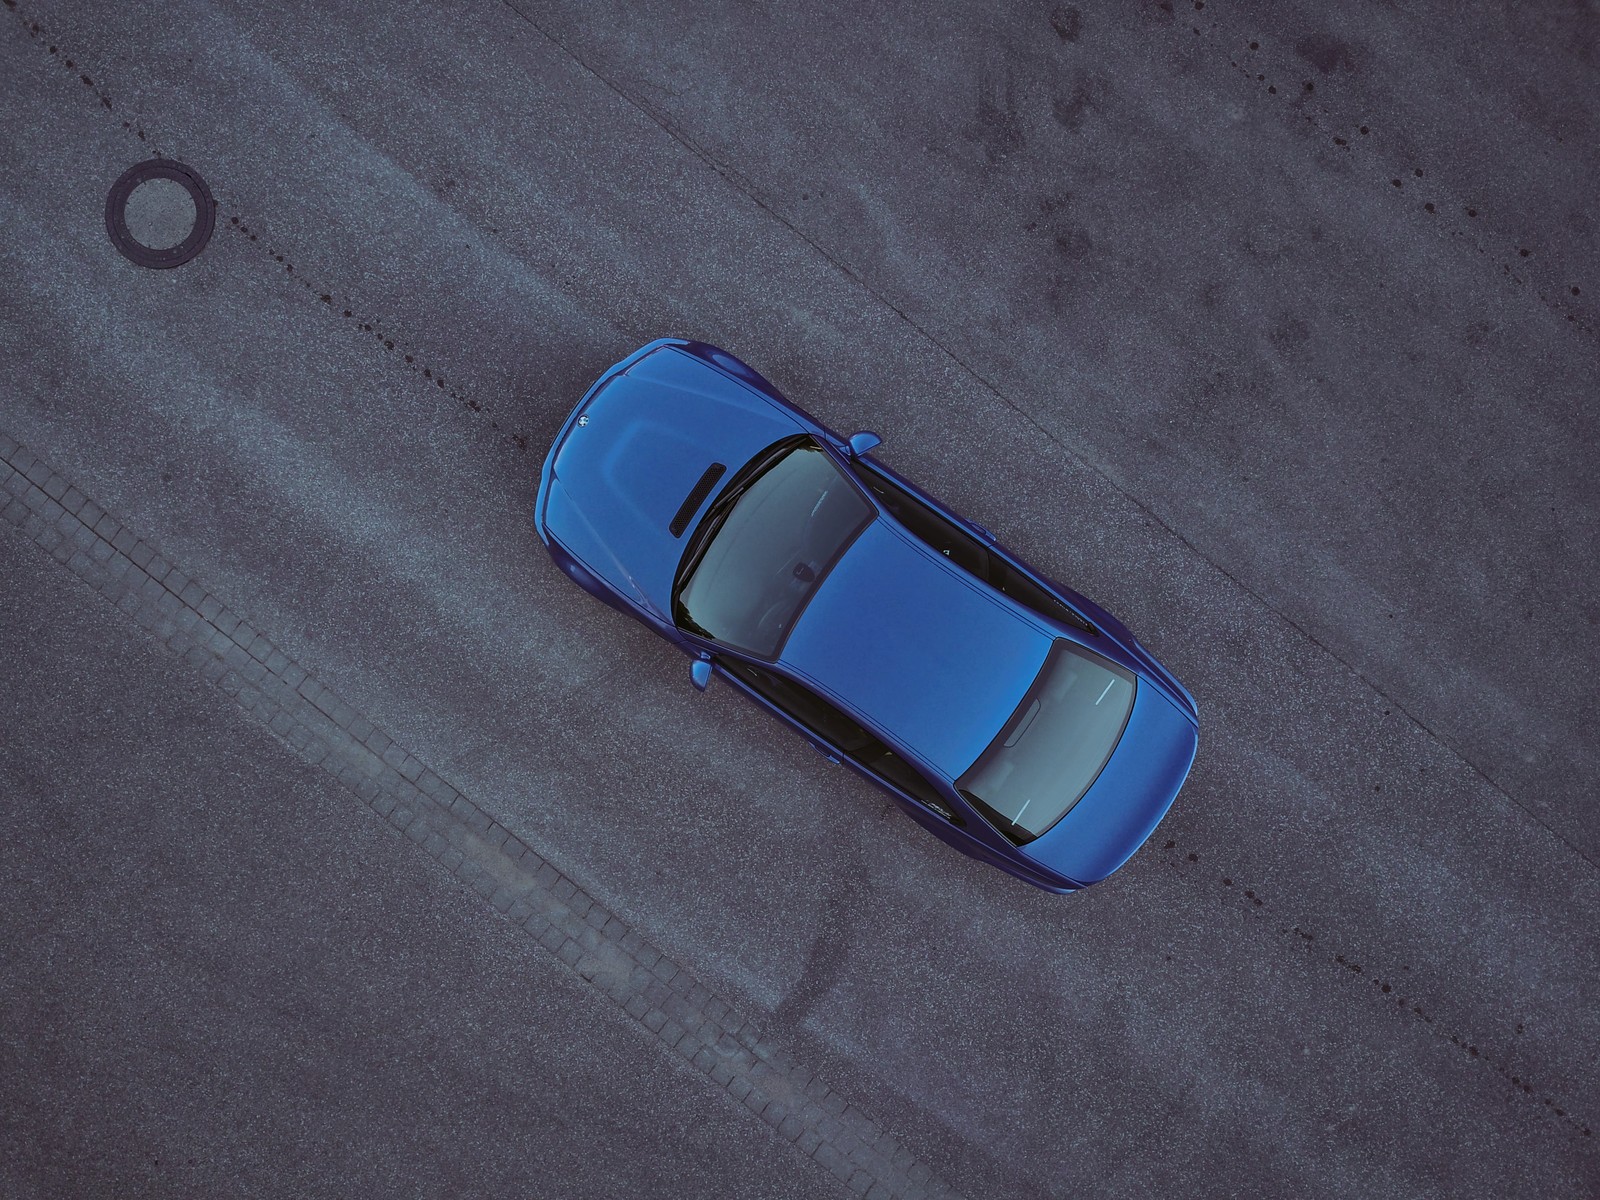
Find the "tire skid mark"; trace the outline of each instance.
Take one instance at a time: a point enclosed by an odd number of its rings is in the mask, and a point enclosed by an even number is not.
[[[371,334],[387,354],[398,355],[402,366],[426,385],[431,385],[472,413],[488,416],[488,411],[481,401],[450,384],[442,370],[435,364],[409,351],[400,336],[378,319],[369,319],[352,308],[339,301],[337,292],[312,281],[276,244],[264,238],[258,227],[253,229],[242,212],[230,211],[226,227],[253,243],[316,301],[332,310],[337,309],[341,320],[353,323],[352,328],[358,333]],[[526,454],[529,440],[523,433],[503,430],[498,420],[490,417],[491,428],[500,433],[520,451]]]
[[[1348,47],[1327,35],[1307,34],[1290,47],[1303,64],[1267,61],[1273,54],[1258,37],[1230,40],[1228,68],[1258,93],[1296,106],[1303,121],[1327,137],[1338,153],[1353,154],[1357,145],[1373,147],[1373,155],[1381,157],[1382,129],[1369,122],[1350,124],[1334,115],[1329,106],[1317,99],[1316,81],[1306,77],[1307,68],[1325,77],[1351,63]],[[1536,297],[1545,307],[1591,337],[1600,332],[1600,320],[1581,302],[1583,287],[1569,278],[1559,278],[1555,263],[1546,271],[1544,284],[1532,278],[1531,266],[1545,261],[1533,247],[1509,240],[1497,247],[1485,247],[1486,236],[1472,233],[1472,224],[1484,214],[1479,206],[1468,202],[1449,214],[1432,195],[1423,166],[1408,164],[1397,173],[1388,173],[1389,190],[1397,195],[1423,193],[1412,209],[1439,219],[1450,237],[1467,240],[1479,255],[1497,262],[1503,277]],[[1227,38],[1217,20],[1207,18],[1204,25],[1190,24],[1194,37]],[[1196,14],[1206,9],[1205,0],[1189,0]],[[1158,6],[1169,15],[1174,12],[1170,0]]]
[[[1391,998],[1398,1012],[1423,1025],[1439,1038],[1447,1041],[1464,1055],[1493,1069],[1519,1095],[1536,1104],[1547,1116],[1561,1121],[1573,1136],[1592,1139],[1594,1130],[1565,1103],[1512,1068],[1510,1053],[1490,1050],[1472,1038],[1439,1022],[1430,1004],[1425,1008],[1421,997],[1405,993],[1398,979],[1412,968],[1402,964],[1398,970],[1373,968],[1368,958],[1331,947],[1329,940],[1300,925],[1286,926],[1272,920],[1267,899],[1255,887],[1246,887],[1231,874],[1216,870],[1214,878],[1223,890],[1223,903],[1242,903],[1248,914],[1290,941],[1310,958],[1372,983],[1373,991],[1369,994],[1387,1007]],[[1193,870],[1203,876],[1213,869],[1201,866],[1203,856],[1197,851],[1181,852],[1176,839],[1168,838],[1163,844],[1169,866],[1184,873]],[[1520,1021],[1514,1031],[1519,1035],[1525,1031]]]
[[[449,382],[441,367],[409,351],[403,341],[379,319],[369,318],[335,299],[339,294],[335,289],[315,283],[277,246],[264,238],[258,228],[251,229],[246,214],[230,206],[227,223],[220,226],[231,230],[255,244],[274,264],[281,265],[284,273],[322,304],[339,310],[342,319],[352,323],[352,328],[361,334],[372,334],[387,354],[397,355],[399,363],[424,386],[433,386],[468,411],[488,418],[492,429],[525,455],[530,441],[524,433],[503,428],[481,401]],[[45,28],[25,15],[16,0],[0,0],[1,4],[18,16],[30,38],[45,46],[48,54],[94,93],[107,113],[118,112],[102,80],[98,81],[82,70],[80,62],[47,38]],[[131,119],[120,120],[121,129],[138,139],[156,158],[169,157],[146,129]]]

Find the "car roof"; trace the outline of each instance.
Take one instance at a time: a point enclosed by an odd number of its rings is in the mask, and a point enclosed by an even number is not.
[[[1032,684],[1056,635],[881,515],[852,544],[804,609],[783,648],[778,663],[846,705],[860,717],[905,745],[951,780],[960,775],[987,746]]]

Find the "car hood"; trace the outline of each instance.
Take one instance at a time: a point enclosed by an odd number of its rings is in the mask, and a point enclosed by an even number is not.
[[[1164,816],[1188,774],[1197,750],[1197,730],[1192,720],[1147,680],[1141,680],[1124,732],[1107,763],[1083,797],[1050,829],[1021,848],[1026,857],[1083,885],[1100,881],[1121,866],[1147,839]]]
[[[1020,701],[1035,678],[1051,646],[1052,635],[1023,618],[961,572],[881,518],[867,527],[833,568],[802,613],[782,651],[781,662],[859,712],[953,779],[973,763]]]
[[[770,401],[713,367],[675,348],[665,347],[642,358],[601,386],[580,412],[551,458],[551,476],[543,517],[548,532],[596,574],[663,614],[668,612],[672,579],[686,540],[670,534],[669,523],[708,467],[715,462],[726,464],[726,480],[762,448],[804,429]]]

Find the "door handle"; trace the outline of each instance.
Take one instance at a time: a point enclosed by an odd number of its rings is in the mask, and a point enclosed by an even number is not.
[[[822,744],[813,741],[811,744],[816,751],[827,759],[830,764],[835,765],[840,765],[841,760]]]

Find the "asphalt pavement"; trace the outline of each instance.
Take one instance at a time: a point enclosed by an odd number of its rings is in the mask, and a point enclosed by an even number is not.
[[[1593,5],[973,4],[945,9],[503,3],[126,5],[7,0],[0,14],[0,514],[0,1194],[343,1195],[1591,1196],[1600,1190],[1600,697],[1600,502],[1594,398],[1600,378],[1600,11]],[[952,853],[731,692],[695,693],[680,655],[582,594],[546,560],[528,519],[543,450],[589,380],[640,342],[672,334],[726,345],[835,430],[876,429],[883,459],[1130,624],[1196,694],[1203,724],[1194,775],[1152,841],[1110,881],[1070,898],[1040,894]],[[148,270],[106,236],[105,195],[128,166],[160,154],[195,168],[218,202],[211,242],[180,268]],[[489,847],[440,794],[504,840]]]

